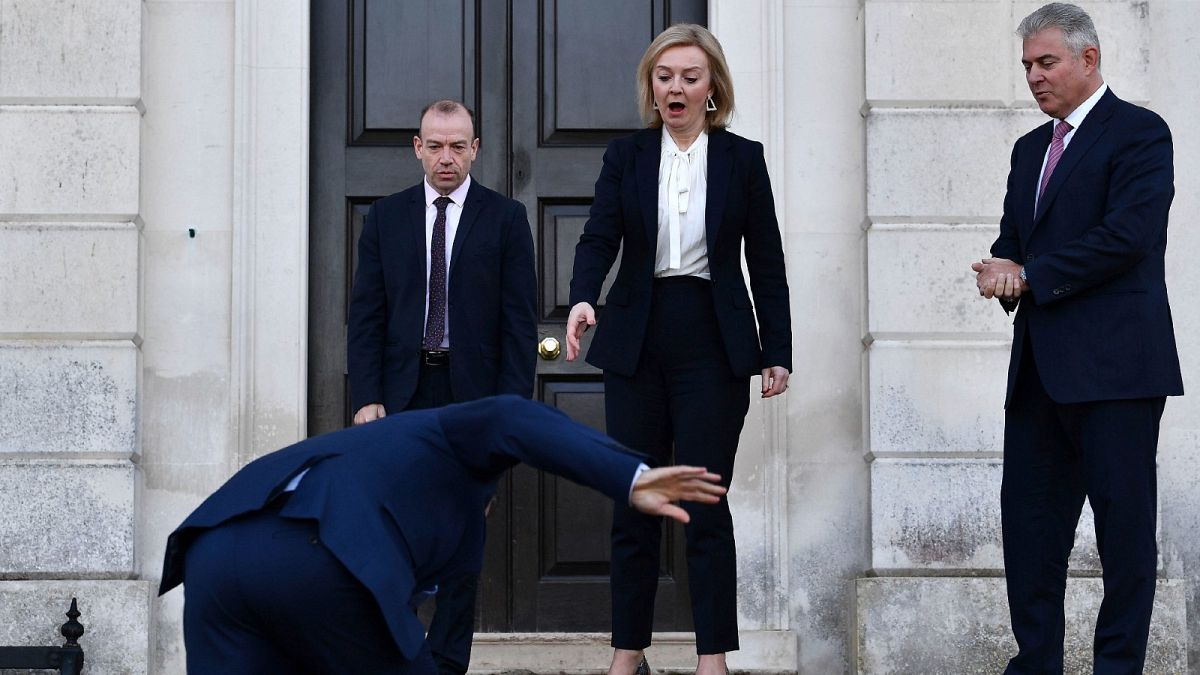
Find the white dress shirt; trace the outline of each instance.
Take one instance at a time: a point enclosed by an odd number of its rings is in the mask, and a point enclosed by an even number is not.
[[[1063,150],[1065,155],[1066,149],[1074,135],[1087,116],[1108,89],[1107,84],[1103,83],[1094,93],[1063,120],[1055,120],[1052,129],[1057,128],[1064,121],[1070,124],[1072,128],[1063,136]],[[1035,214],[1037,209],[1037,203],[1040,199],[1040,188],[1049,155],[1049,147],[1048,145],[1035,187]]]
[[[708,134],[702,131],[686,151],[680,151],[664,126],[659,172],[657,248],[655,262],[655,277],[690,275],[710,279],[707,251],[705,221],[707,178],[707,160]]]
[[[447,269],[447,284],[449,284],[449,270],[454,240],[467,194],[471,184],[471,178],[469,173],[463,183],[447,196],[453,201],[447,206],[446,215],[445,250],[445,258]],[[427,321],[429,305],[428,283],[431,266],[431,258],[430,251],[433,233],[433,228],[437,213],[437,209],[433,202],[441,195],[425,179],[423,183],[426,208],[425,210],[426,278],[425,316]],[[441,348],[448,349],[450,343],[449,322],[449,311],[445,316],[445,323]]]

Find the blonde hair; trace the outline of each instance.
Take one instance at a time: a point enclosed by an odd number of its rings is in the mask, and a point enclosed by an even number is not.
[[[696,46],[706,53],[709,66],[710,79],[716,110],[706,113],[708,131],[723,129],[730,124],[734,110],[734,94],[732,80],[722,47],[714,35],[706,27],[696,24],[675,24],[662,31],[650,44],[639,63],[636,78],[639,114],[646,125],[653,128],[661,127],[662,121],[659,111],[655,109],[651,80],[654,67],[663,52],[671,48],[681,46]]]

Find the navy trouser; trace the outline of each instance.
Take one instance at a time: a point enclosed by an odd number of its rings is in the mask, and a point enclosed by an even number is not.
[[[1014,390],[1006,412],[1003,483],[1001,495],[1004,554],[1011,621],[1019,652],[1009,663],[1005,675],[1063,674],[1065,616],[1063,607],[1069,556],[1085,496],[1094,511],[1098,550],[1103,569],[1104,595],[1097,621],[1094,645],[1094,672],[1098,675],[1141,674],[1144,662],[1156,580],[1156,453],[1159,425],[1166,398],[1135,399],[1064,404],[1055,403],[1044,390],[1027,341]]]
[[[709,281],[694,277],[675,277],[655,280],[651,316],[637,371],[631,378],[605,372],[606,433],[627,446],[651,456],[659,466],[673,463],[702,466],[721,475],[723,486],[730,483],[738,441],[749,404],[749,379],[734,375],[720,334]],[[736,556],[732,520],[726,498],[714,505],[683,503],[692,520],[685,528],[689,589],[698,654],[712,654],[738,650],[736,598]],[[613,610],[612,647],[640,650],[650,645],[658,576],[662,519],[643,514],[622,503],[615,504],[612,527],[611,588]]]
[[[462,675],[468,670],[473,638],[478,575],[469,571],[439,581],[439,590],[435,597],[435,611],[428,630],[427,639],[440,675]],[[417,388],[406,410],[437,408],[454,403],[449,365],[431,366],[421,362]]]
[[[290,673],[320,675],[434,675],[437,671],[426,645],[414,661],[405,663],[374,598],[319,541],[315,521],[286,519],[269,509],[241,517],[200,534],[186,551],[184,630],[188,675],[260,675],[264,673]]]

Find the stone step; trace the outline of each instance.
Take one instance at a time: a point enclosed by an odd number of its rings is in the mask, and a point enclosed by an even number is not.
[[[542,670],[528,670],[524,669],[512,670],[480,670],[472,669],[468,671],[468,675],[605,675],[606,669]],[[730,669],[730,675],[795,675],[795,669],[782,670]],[[653,669],[652,674],[657,675],[693,675],[695,668],[685,669]]]
[[[471,673],[539,675],[559,673],[577,675],[605,672],[611,660],[612,651],[607,633],[476,633],[472,652]],[[795,672],[798,656],[797,637],[790,631],[744,630],[739,633],[741,649],[728,655],[731,673],[770,675]],[[696,661],[695,639],[693,633],[661,632],[654,634],[652,646],[646,650],[648,662],[657,674],[693,673]]]

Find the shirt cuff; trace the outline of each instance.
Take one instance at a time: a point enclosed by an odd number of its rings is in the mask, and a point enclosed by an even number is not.
[[[640,463],[636,469],[630,484],[628,502],[632,507],[632,493],[637,482],[643,472],[649,470],[649,466],[644,463]]]

